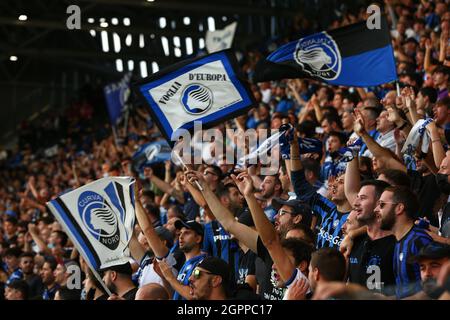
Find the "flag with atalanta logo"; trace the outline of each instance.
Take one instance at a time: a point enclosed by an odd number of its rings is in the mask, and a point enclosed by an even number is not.
[[[193,130],[195,121],[200,121],[204,130],[244,113],[256,104],[248,84],[241,74],[234,52],[230,50],[224,50],[212,54],[180,62],[156,73],[136,84],[137,91],[149,107],[153,119],[166,139],[173,145],[172,138],[176,138],[180,129]]]
[[[282,46],[257,64],[253,81],[259,82],[292,78],[310,78],[334,85],[338,85],[362,87],[374,86],[397,80],[395,61],[386,17],[382,15],[380,29],[369,29],[365,21],[329,31],[325,31],[305,37]]]
[[[67,233],[74,244],[88,264],[93,270],[97,270],[112,266],[127,263],[130,258],[128,244],[133,232],[135,218],[134,195],[134,179],[129,177],[107,177],[95,181],[47,202],[47,206]]]

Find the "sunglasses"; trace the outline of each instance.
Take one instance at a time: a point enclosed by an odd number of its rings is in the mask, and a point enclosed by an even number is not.
[[[209,174],[213,175],[217,175],[216,176],[218,175],[213,172],[209,171],[204,171],[203,175],[205,175],[205,176]]]
[[[202,274],[213,274],[210,272],[204,271],[196,268],[196,270],[195,268],[192,274],[193,275],[195,279],[199,279],[200,278]]]
[[[278,214],[280,217],[286,214],[291,214],[291,215],[294,213],[283,209],[280,209],[278,212]]]
[[[378,206],[379,204],[381,210],[382,209],[384,208],[386,204],[391,204],[396,205],[400,203],[388,202],[386,202],[378,201]]]

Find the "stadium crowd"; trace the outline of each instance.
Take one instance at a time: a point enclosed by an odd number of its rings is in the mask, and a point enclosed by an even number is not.
[[[247,299],[292,300],[317,299],[450,299],[450,100],[449,91],[450,61],[448,1],[387,0],[383,5],[390,24],[401,94],[397,95],[395,83],[368,88],[333,87],[307,78],[253,84],[251,88],[258,105],[245,114],[218,126],[218,130],[236,128],[236,135],[206,145],[224,144],[229,151],[244,147],[238,137],[249,128],[258,134],[266,130],[289,128],[283,137],[285,144],[270,155],[280,159],[280,169],[269,175],[261,175],[262,164],[240,167],[207,149],[205,163],[190,166],[187,170],[168,161],[135,172],[132,157],[138,147],[146,143],[163,139],[145,107],[136,103],[130,112],[127,124],[119,127],[116,136],[111,133],[102,101],[87,95],[60,115],[45,115],[38,124],[24,123],[20,128],[20,141],[17,149],[0,153],[0,299],[89,300],[101,299],[126,300],[174,299],[179,300]],[[132,258],[129,263],[100,270],[104,283],[114,293],[110,297],[80,256],[65,232],[47,209],[46,202],[70,190],[106,176],[136,176],[136,228],[129,245]],[[246,51],[239,63],[250,81],[257,61],[276,46],[317,30],[314,21],[299,17],[287,35],[268,42],[265,47]],[[344,26],[367,18],[366,7],[358,7],[332,19],[329,28]],[[307,138],[319,139],[323,145],[322,149],[305,153],[301,143]],[[81,279],[79,287],[73,277],[78,267]]]

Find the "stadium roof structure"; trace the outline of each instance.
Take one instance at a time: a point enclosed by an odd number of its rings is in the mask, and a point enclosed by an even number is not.
[[[20,122],[45,108],[63,108],[68,99],[84,82],[101,83],[119,78],[121,73],[130,70],[145,76],[154,72],[160,68],[197,53],[205,47],[205,34],[207,30],[221,29],[233,21],[239,21],[234,43],[242,49],[259,43],[278,34],[287,27],[303,1],[286,0],[152,0],[7,0],[0,2],[0,91],[2,98],[0,117],[9,120],[1,126],[0,135],[4,140],[15,131]],[[81,29],[69,30],[66,23],[73,10],[67,14],[67,7],[77,5],[80,9]]]

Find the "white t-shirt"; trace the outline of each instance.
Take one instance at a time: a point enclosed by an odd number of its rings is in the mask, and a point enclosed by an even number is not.
[[[297,268],[296,268],[293,273],[292,277],[291,278],[286,284],[287,289],[286,290],[284,294],[283,300],[287,300],[287,296],[291,287],[295,284],[297,280],[304,279],[305,279],[309,286],[309,282],[307,277]],[[306,293],[309,294],[311,291],[310,286],[307,291]]]
[[[148,263],[150,264],[145,265],[142,271],[141,275],[139,279],[139,287],[141,287],[147,284],[152,283],[156,283],[161,285],[162,287],[164,284],[162,278],[158,275],[154,269],[154,264],[152,263]],[[172,267],[172,272],[176,277],[178,273],[174,266],[176,263],[176,261],[172,253],[166,257],[166,263],[168,263],[168,265]]]

